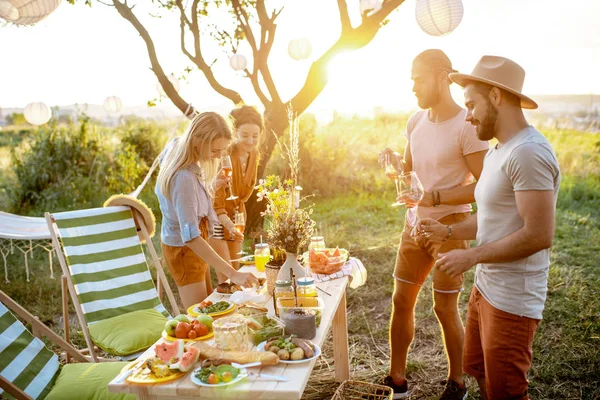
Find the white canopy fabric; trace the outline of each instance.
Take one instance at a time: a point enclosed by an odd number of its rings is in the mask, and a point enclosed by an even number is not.
[[[38,240],[49,239],[51,238],[47,223],[44,217],[28,217],[16,215],[0,211],[0,238],[18,240]]]

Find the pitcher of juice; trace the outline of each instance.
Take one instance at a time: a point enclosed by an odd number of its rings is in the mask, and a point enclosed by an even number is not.
[[[254,258],[257,271],[265,271],[265,267],[266,263],[270,260],[270,251],[269,247],[267,243],[257,243],[255,246]]]

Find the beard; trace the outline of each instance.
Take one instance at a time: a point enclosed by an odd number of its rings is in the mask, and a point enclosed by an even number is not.
[[[486,113],[482,119],[482,120],[477,123],[476,127],[476,131],[478,139],[482,141],[488,141],[494,138],[495,130],[495,126],[497,121],[498,115],[498,111],[496,107],[491,104],[491,102],[487,102],[487,108]]]
[[[438,103],[440,99],[440,92],[436,89],[434,88],[427,93],[423,96],[417,98],[419,107],[424,110],[432,107]]]

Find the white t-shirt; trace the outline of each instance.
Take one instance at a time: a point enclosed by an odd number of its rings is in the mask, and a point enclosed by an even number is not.
[[[471,184],[475,180],[465,160],[465,155],[489,149],[488,141],[482,141],[477,138],[475,127],[465,120],[466,110],[462,109],[457,115],[450,119],[440,123],[430,121],[427,110],[420,111],[412,115],[408,121],[406,134],[412,157],[412,170],[416,173],[426,192],[450,190],[454,188]],[[471,204],[455,205],[442,204],[437,207],[428,207],[418,206],[407,210],[407,220],[410,225],[414,225],[416,214],[421,218],[432,218],[438,220],[450,214],[472,212]]]
[[[524,223],[517,211],[515,191],[528,191],[532,190],[553,191],[556,204],[560,182],[560,171],[555,153],[546,138],[530,125],[499,148],[491,148],[485,157],[483,170],[475,191],[475,196],[478,207],[477,218],[477,247],[498,240],[522,228]],[[550,250],[546,249],[515,262],[478,264],[475,273],[475,285],[485,298],[496,308],[509,313],[541,320],[546,297]]]

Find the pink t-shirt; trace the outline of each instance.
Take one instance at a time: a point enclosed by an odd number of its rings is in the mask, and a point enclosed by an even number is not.
[[[477,138],[475,127],[465,120],[466,110],[462,109],[457,115],[446,121],[439,123],[430,122],[428,115],[428,110],[419,111],[410,117],[405,135],[408,140],[412,158],[412,169],[416,173],[426,192],[437,191],[444,191],[471,184],[474,180],[464,157],[469,154],[490,149],[487,141],[482,141]],[[410,225],[414,225],[417,215],[421,218],[432,218],[437,220],[453,213],[471,212],[472,208],[470,204],[456,205],[442,204],[436,207],[429,207],[417,206],[407,211],[407,220]]]

